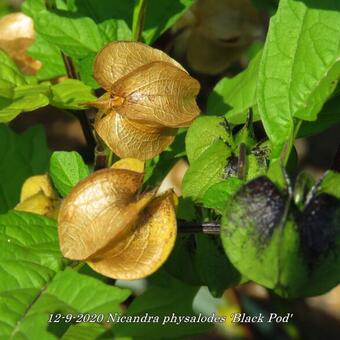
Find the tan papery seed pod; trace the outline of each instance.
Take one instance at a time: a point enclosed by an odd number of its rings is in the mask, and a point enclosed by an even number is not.
[[[139,161],[130,159],[118,161],[111,169],[106,169],[95,172],[77,184],[63,202],[61,206],[58,221],[58,228],[61,251],[65,257],[75,260],[85,260],[93,269],[102,274],[117,279],[135,279],[147,276],[159,268],[169,255],[174,245],[176,233],[175,197],[171,190],[155,198],[156,190],[140,194],[140,188],[144,174],[140,172],[144,164]],[[134,172],[128,169],[137,169]]]
[[[95,128],[98,134],[116,155],[122,158],[131,157],[143,160],[152,158],[164,150],[174,140],[177,128],[189,126],[192,121],[200,112],[195,100],[200,88],[200,84],[186,72],[181,65],[161,51],[138,42],[113,42],[106,46],[98,53],[94,65],[94,77],[101,86],[108,92],[96,101],[88,104],[99,108],[100,112],[95,123]]]

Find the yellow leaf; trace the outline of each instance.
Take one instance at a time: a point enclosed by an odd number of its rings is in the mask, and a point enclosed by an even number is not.
[[[20,202],[22,202],[28,198],[38,193],[39,192],[41,192],[47,197],[55,199],[56,195],[54,191],[51,183],[49,178],[47,174],[43,174],[45,175],[37,175],[29,177],[24,183],[21,189]]]
[[[111,168],[118,169],[122,169],[134,171],[139,173],[143,173],[144,171],[144,162],[138,159],[134,158],[123,158],[114,163],[111,167]]]
[[[54,190],[47,174],[42,175],[38,175],[29,177],[24,183],[21,189],[20,202],[14,209],[21,211],[25,211],[47,216],[52,218],[57,219],[58,214],[59,210],[59,200]]]
[[[53,205],[53,200],[48,197],[42,192],[38,192],[23,201],[18,204],[15,208],[15,210],[35,213],[41,215],[48,215],[49,212],[53,210],[54,206]]]
[[[94,257],[88,263],[94,270],[104,275],[114,278],[131,280],[142,278],[151,274],[157,270],[165,261],[173,248],[176,237],[176,219],[172,192],[168,192],[163,195],[153,200],[142,213],[140,217],[133,227],[130,233],[121,238],[112,248],[98,257]]]

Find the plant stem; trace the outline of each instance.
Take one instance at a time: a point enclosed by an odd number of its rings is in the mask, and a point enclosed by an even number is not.
[[[220,224],[215,222],[211,222],[203,223],[194,221],[190,222],[184,221],[178,221],[178,229],[179,233],[200,233],[218,235],[220,232]]]
[[[135,0],[135,3],[133,13],[132,34],[132,39],[135,41],[140,41],[141,39],[144,26],[145,9],[146,5],[146,0]]]
[[[67,72],[67,76],[72,79],[79,79],[79,77],[76,71],[76,69],[72,60],[70,57],[66,55],[62,52],[61,51],[62,58]]]
[[[86,113],[86,111],[82,110],[67,110],[78,119],[80,123],[85,139],[91,155],[93,155],[96,144],[96,143],[92,130],[91,124]],[[67,74],[70,79],[79,79],[79,77],[75,67],[73,61],[70,57],[66,55],[63,52],[61,53],[67,73]]]
[[[287,142],[284,148],[283,155],[283,164],[286,165],[289,159],[291,151],[293,147],[297,136],[302,123],[302,119],[298,119],[295,125],[293,133],[290,138]]]
[[[78,271],[84,266],[86,262],[82,261],[75,261],[71,263],[70,266],[74,271]]]
[[[334,158],[331,168],[331,170],[333,170],[339,172],[340,172],[340,145],[339,143],[337,151]]]

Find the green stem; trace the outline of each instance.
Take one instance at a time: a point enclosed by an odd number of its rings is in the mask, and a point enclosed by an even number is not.
[[[302,120],[298,119],[296,123],[294,129],[294,131],[286,145],[283,154],[283,164],[286,165],[288,161],[297,136],[302,123]]]
[[[74,261],[74,262],[70,264],[70,267],[75,271],[79,271],[86,263],[83,261]]]
[[[135,41],[140,41],[141,39],[144,26],[145,9],[146,5],[146,0],[135,0],[135,3],[133,13],[132,34],[132,39]]]
[[[107,167],[111,167],[111,166],[113,162],[113,153],[110,149],[109,152],[107,159]]]

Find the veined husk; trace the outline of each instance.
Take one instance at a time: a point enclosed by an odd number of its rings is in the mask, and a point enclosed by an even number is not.
[[[161,152],[173,141],[177,128],[189,126],[192,121],[200,112],[195,100],[200,88],[200,84],[186,72],[181,65],[161,51],[140,43],[132,42],[113,42],[102,49],[97,56],[94,65],[94,77],[103,88],[109,91],[96,101],[88,104],[99,108],[100,112],[96,120],[95,129],[104,142],[121,158],[132,157],[143,160],[152,158]]]
[[[211,75],[215,75],[222,72],[228,68],[233,62],[237,61],[254,40],[262,37],[263,31],[259,14],[251,0],[197,0],[172,28],[173,32],[176,36],[174,47],[175,47],[174,54],[180,58],[184,58],[190,67],[194,70],[203,74]]]
[[[142,183],[143,175],[140,161],[131,159],[119,161],[113,168],[97,171],[76,185],[61,205],[58,223],[59,238],[61,250],[65,257],[75,260],[84,260],[95,270],[107,276],[118,279],[135,279],[146,276],[155,271],[166,259],[173,248],[176,236],[176,222],[174,193],[168,191],[159,197],[155,198],[156,190],[140,194],[139,190]],[[130,171],[131,167],[138,171]]]

